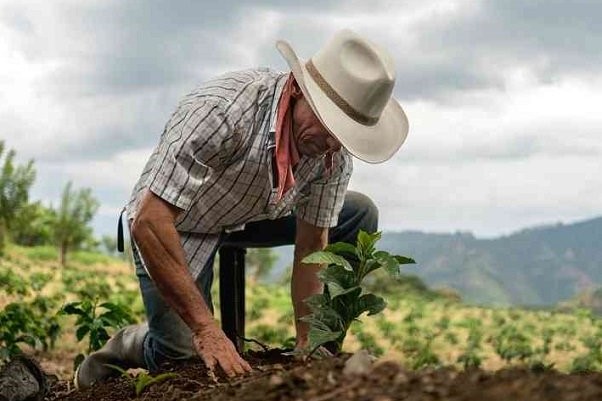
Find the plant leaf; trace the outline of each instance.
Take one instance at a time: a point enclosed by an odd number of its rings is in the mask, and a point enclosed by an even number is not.
[[[352,287],[348,288],[344,288],[337,283],[335,282],[331,282],[327,284],[330,295],[332,299],[345,295],[350,293],[359,291],[361,294],[361,287],[357,286]]]
[[[376,270],[382,267],[382,263],[378,260],[370,258],[366,261],[364,269],[364,274],[362,278],[362,281],[365,276],[366,276],[371,272]]]
[[[343,288],[347,288],[351,287],[356,286],[356,281],[354,272],[346,269],[344,267],[337,265],[331,265],[326,268],[318,272],[318,277],[322,282],[326,284],[331,283],[336,283]]]
[[[354,310],[353,305],[357,304],[359,298],[362,292],[362,287],[358,286],[350,289],[341,294],[335,299],[333,301],[331,307],[341,318],[342,323],[341,328],[348,327],[350,322],[356,317]]]
[[[86,314],[84,310],[80,307],[81,303],[79,302],[73,302],[66,305],[61,309],[61,313],[72,315],[86,316]]]
[[[309,315],[301,318],[301,320],[307,322],[311,327],[315,327],[319,329],[330,331],[335,331],[341,329],[343,326],[343,320],[341,316],[337,311],[333,309],[329,306],[324,306],[324,307]]]
[[[383,251],[379,251],[374,254],[379,265],[385,268],[386,271],[392,276],[396,278],[399,277],[400,272],[398,260],[387,252]]]
[[[105,363],[104,366],[108,367],[120,373],[121,375],[122,376],[131,379],[130,375],[126,370],[119,366],[112,364]]]
[[[368,312],[368,316],[376,314],[382,311],[386,307],[386,303],[383,298],[377,296],[373,294],[364,294],[359,298],[355,307],[355,315],[356,317],[367,311]]]
[[[414,264],[416,263],[414,259],[412,258],[407,257],[399,255],[393,255],[393,256],[397,261],[400,264]]]
[[[353,256],[357,256],[355,246],[349,243],[343,242],[338,242],[329,245],[323,250],[329,252],[342,256],[350,255]]]
[[[140,396],[143,391],[149,386],[153,384],[161,382],[171,378],[177,377],[178,375],[172,372],[164,373],[158,375],[154,377],[149,375],[145,375],[142,380],[136,382],[136,396]]]
[[[304,300],[304,301],[308,306],[312,312],[328,306],[329,298],[326,294],[316,294],[311,296]]]
[[[90,327],[87,325],[82,325],[81,327],[80,325],[76,331],[76,337],[78,341],[78,342],[82,340],[86,334],[90,331]]]
[[[312,328],[314,328],[327,331],[332,331],[326,324],[314,316],[314,314],[304,316],[299,319],[300,320],[307,323]]]
[[[364,260],[369,259],[372,255],[375,249],[375,244],[381,237],[381,232],[376,232],[371,234],[364,231],[360,230],[358,234],[357,243],[357,252],[359,257]]]
[[[322,251],[317,251],[303,258],[302,263],[309,264],[325,264],[332,265],[332,264],[344,267],[347,270],[351,271],[352,268],[349,262],[344,258],[340,256],[330,252]]]
[[[311,348],[314,349],[330,341],[334,341],[341,335],[341,331],[336,331],[326,330],[315,327],[311,327],[309,331],[308,336],[309,343]]]

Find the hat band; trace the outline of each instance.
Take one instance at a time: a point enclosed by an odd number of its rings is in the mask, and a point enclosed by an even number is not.
[[[378,122],[378,118],[368,116],[354,109],[346,100],[341,97],[331,85],[327,82],[314,65],[311,59],[307,61],[305,66],[310,75],[326,95],[332,101],[349,117],[360,124],[370,126],[374,125]]]

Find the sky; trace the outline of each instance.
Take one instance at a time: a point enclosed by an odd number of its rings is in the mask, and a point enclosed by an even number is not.
[[[71,180],[76,188],[89,187],[102,204],[93,224],[98,235],[114,233],[118,215],[179,99],[205,80],[226,71],[261,66],[284,71],[288,68],[273,45],[278,38],[288,40],[302,60],[310,58],[338,29],[349,28],[388,50],[396,64],[395,98],[402,104],[410,123],[409,138],[397,154],[385,164],[373,165],[356,160],[350,188],[372,197],[380,211],[381,230],[420,230],[432,232],[469,231],[482,238],[504,235],[529,226],[581,220],[602,215],[602,113],[598,110],[602,100],[602,1],[432,0],[383,1],[270,1],[96,0],[18,1],[0,0],[0,140],[16,151],[19,161],[34,160],[38,175],[30,198],[56,205],[65,184]]]

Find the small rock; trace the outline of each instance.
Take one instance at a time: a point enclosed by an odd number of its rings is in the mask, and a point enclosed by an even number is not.
[[[367,351],[362,349],[358,351],[347,360],[344,367],[343,372],[344,376],[356,375],[360,375],[367,374],[370,370],[372,366],[372,358]]]
[[[269,385],[272,387],[276,387],[281,385],[284,381],[282,377],[278,375],[274,374],[270,376],[269,381]]]
[[[312,380],[313,378],[312,374],[308,372],[305,372],[302,376],[303,379],[308,382]]]
[[[395,384],[400,385],[407,384],[409,381],[409,379],[407,375],[403,372],[398,372],[395,376],[393,380]]]
[[[473,373],[472,374],[469,378],[470,382],[475,383],[477,383],[485,381],[487,378],[486,374],[485,374],[482,372],[478,371]]]
[[[432,384],[428,384],[424,386],[423,391],[423,392],[428,394],[432,394],[436,393],[436,387]]]

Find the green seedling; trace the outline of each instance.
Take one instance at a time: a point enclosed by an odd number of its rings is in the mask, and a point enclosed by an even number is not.
[[[60,333],[60,326],[56,314],[51,310],[54,305],[53,299],[42,296],[38,296],[31,301],[25,302],[12,302],[5,306],[0,312],[0,363],[8,360],[21,353],[21,345],[28,345],[33,348],[39,347],[43,350],[46,351],[54,347],[55,342]]]
[[[494,350],[502,359],[509,363],[514,359],[518,359],[521,361],[525,361],[534,354],[530,339],[519,331],[515,325],[507,325],[502,327],[498,334],[493,339]]]
[[[462,365],[465,370],[471,369],[475,369],[480,367],[482,363],[482,358],[478,350],[478,349],[469,346],[465,352],[459,355],[456,361]]]
[[[333,344],[328,348],[336,353],[340,351],[348,330],[352,322],[365,312],[370,316],[381,312],[386,306],[384,299],[371,293],[365,293],[362,287],[362,283],[367,275],[381,268],[385,269],[392,277],[399,277],[399,265],[415,263],[413,259],[404,256],[392,255],[384,251],[376,251],[375,244],[382,237],[380,232],[372,234],[360,230],[356,245],[341,242],[330,245],[323,251],[315,252],[305,257],[302,262],[306,264],[326,264],[325,268],[318,273],[318,277],[324,284],[324,292],[310,297],[305,301],[312,313],[302,318],[310,327],[308,338],[310,347],[313,351],[326,344]]]
[[[177,377],[178,375],[172,372],[163,373],[155,376],[153,376],[144,371],[138,372],[137,374],[133,374],[118,366],[110,364],[104,364],[108,367],[117,371],[121,374],[121,377],[123,377],[130,382],[135,392],[136,397],[140,396],[145,389],[151,385],[157,383],[164,381],[168,379]]]
[[[87,299],[82,301],[72,302],[64,306],[61,311],[62,314],[71,315],[77,315],[76,325],[76,337],[78,341],[82,341],[87,335],[88,339],[87,355],[99,349],[107,342],[110,337],[108,331],[110,329],[118,329],[126,325],[134,322],[131,312],[126,306],[107,302],[99,303],[98,299],[92,300]],[[86,356],[80,353],[76,357],[74,363],[74,370],[83,360]]]

